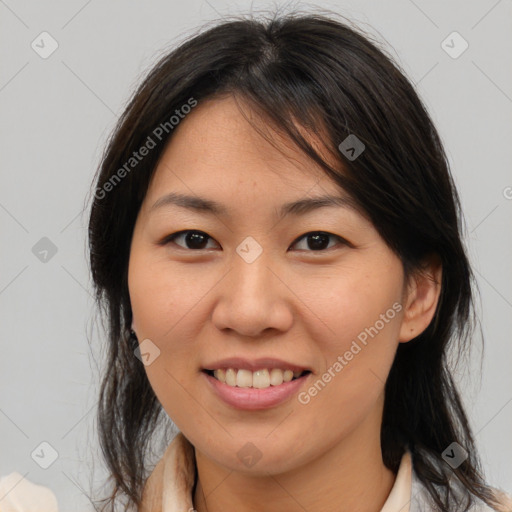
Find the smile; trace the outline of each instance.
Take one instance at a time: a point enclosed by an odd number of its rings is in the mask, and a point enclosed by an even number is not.
[[[307,370],[301,372],[296,376],[289,370],[281,370],[273,368],[270,372],[266,369],[258,370],[253,372],[248,370],[238,370],[229,368],[225,370],[204,370],[200,373],[206,379],[206,383],[215,396],[231,407],[238,409],[253,411],[267,409],[281,405],[298,393],[312,373]],[[275,384],[269,383],[272,374]],[[246,385],[239,386],[237,383],[239,378],[241,383]],[[253,384],[265,386],[259,388]],[[224,383],[219,379],[225,378]],[[217,377],[213,375],[217,372]],[[277,384],[282,379],[282,383]]]
[[[254,371],[245,369],[227,368],[228,369],[221,368],[214,370],[205,370],[209,375],[231,387],[248,388],[265,389],[271,386],[279,386],[285,382],[290,382],[309,372],[308,370],[300,371],[293,371],[288,369],[284,370],[279,368],[266,369],[266,368]]]

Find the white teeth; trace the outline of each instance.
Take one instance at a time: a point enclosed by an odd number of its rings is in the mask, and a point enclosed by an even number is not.
[[[214,371],[214,375],[218,380],[222,382],[226,382],[226,371],[223,369],[218,369]]]
[[[283,380],[283,371],[279,369],[275,368],[273,368],[270,373],[270,384],[274,386],[276,386],[282,384]]]
[[[239,369],[236,378],[236,383],[237,387],[252,387],[253,383],[253,375],[251,371],[243,369]]]
[[[293,378],[293,371],[289,370],[285,370],[283,373],[283,378],[284,382],[288,382],[292,380]]]
[[[225,383],[231,386],[236,386],[236,378],[237,374],[236,370],[230,368],[226,370],[226,378]]]
[[[282,370],[278,368],[272,368],[271,370],[265,369],[258,370],[254,372],[246,369],[237,369],[229,368],[227,369],[217,369],[213,371],[213,376],[221,382],[233,387],[242,387],[246,388],[251,387],[259,389],[264,389],[272,386],[276,386],[280,385],[284,382],[289,382],[294,378],[299,377],[303,371]]]
[[[256,388],[262,389],[266,388],[270,386],[270,377],[269,372],[267,369],[263,369],[257,371],[253,373],[253,387]]]

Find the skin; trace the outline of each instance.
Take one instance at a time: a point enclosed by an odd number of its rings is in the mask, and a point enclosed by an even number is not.
[[[157,166],[138,216],[131,245],[128,282],[133,314],[133,327],[140,341],[148,338],[160,348],[160,356],[145,368],[149,381],[168,415],[195,448],[199,482],[193,498],[196,511],[260,511],[263,503],[266,511],[348,512],[379,511],[387,499],[396,476],[382,464],[380,437],[385,384],[398,344],[419,335],[431,322],[439,296],[441,269],[435,262],[426,262],[425,273],[405,279],[402,264],[362,213],[342,205],[320,208],[301,215],[289,215],[279,220],[276,213],[283,203],[306,197],[345,194],[322,171],[276,132],[271,137],[283,144],[277,149],[257,133],[240,111],[240,105],[231,97],[202,102],[179,125]],[[397,303],[403,307],[322,390],[305,405],[294,396],[281,405],[261,411],[242,411],[226,404],[214,395],[200,370],[215,359],[232,356],[274,357],[309,367],[314,372],[299,391],[305,391],[350,348],[352,341]],[[170,204],[150,211],[154,202],[171,191],[208,198],[223,204],[230,214],[226,216],[197,212]],[[185,236],[159,245],[166,236],[187,229],[205,232],[204,249],[188,248]],[[235,250],[248,235],[254,238],[264,250],[256,260],[248,264]],[[257,463],[248,468],[236,454],[249,441],[262,453]],[[303,234],[320,231],[333,234],[318,251]],[[243,112],[256,119],[247,105]],[[320,147],[321,142],[312,135],[310,139]]]

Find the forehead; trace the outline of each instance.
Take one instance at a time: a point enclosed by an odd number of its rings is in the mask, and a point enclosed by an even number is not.
[[[150,199],[165,190],[177,186],[181,189],[199,188],[205,192],[245,187],[268,196],[273,192],[306,194],[315,187],[324,193],[339,194],[344,192],[325,173],[321,167],[310,159],[281,132],[275,130],[244,103],[229,97],[204,101],[185,117],[175,129],[169,143],[163,152],[151,180],[148,195]],[[339,167],[340,163],[328,155],[319,137],[297,127],[330,164]]]

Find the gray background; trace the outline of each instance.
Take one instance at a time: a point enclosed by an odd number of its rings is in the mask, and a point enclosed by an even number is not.
[[[0,476],[17,471],[32,481],[53,488],[62,511],[88,510],[89,503],[82,491],[103,479],[94,428],[98,373],[97,364],[101,364],[100,332],[96,323],[86,256],[86,198],[106,139],[135,85],[156,57],[202,23],[229,14],[274,7],[282,2],[209,0],[167,1],[30,1],[0,0],[0,54],[1,161],[0,220],[2,242],[0,254],[0,328],[2,354],[0,361]],[[416,85],[444,140],[462,200],[467,222],[467,243],[481,292],[481,317],[486,346],[484,362],[478,349],[473,352],[471,378],[461,365],[458,374],[489,481],[512,492],[512,270],[511,215],[512,209],[511,140],[512,82],[510,52],[512,45],[512,6],[510,0],[454,1],[396,0],[338,1],[321,1],[316,5],[348,16],[391,46],[393,54]],[[45,471],[30,456],[43,440],[51,444],[60,456]],[[43,30],[49,32],[60,46],[45,60],[30,46]],[[470,44],[459,58],[449,56],[440,44],[455,30]],[[56,254],[34,254],[33,247],[46,236],[57,249]],[[457,51],[461,41],[450,43]],[[96,355],[92,358],[88,336]],[[477,372],[482,362],[482,378]]]

